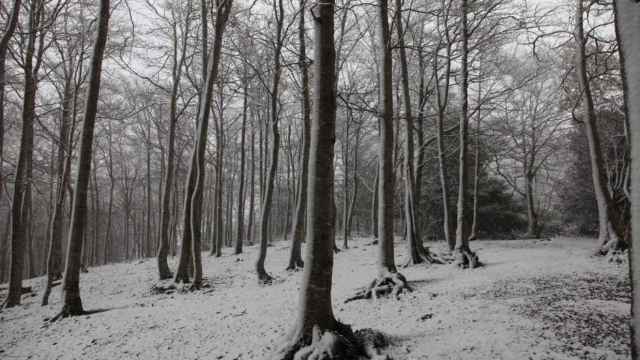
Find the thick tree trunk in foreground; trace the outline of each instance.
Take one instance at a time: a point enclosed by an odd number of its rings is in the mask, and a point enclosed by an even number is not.
[[[576,0],[576,7],[575,11],[576,21],[574,37],[576,42],[576,70],[582,92],[582,103],[583,109],[582,118],[588,143],[595,197],[597,204],[599,224],[599,240],[600,248],[596,251],[601,254],[605,254],[612,250],[616,250],[622,246],[621,238],[615,228],[615,208],[610,197],[607,187],[607,181],[602,158],[600,140],[596,124],[596,116],[587,69],[586,41],[583,26],[583,0]]]
[[[110,0],[101,0],[99,9],[98,28],[91,64],[90,78],[85,109],[85,113],[81,137],[77,177],[75,182],[69,238],[63,284],[63,307],[60,313],[54,318],[84,314],[80,295],[79,280],[83,242],[83,235],[86,229],[87,195],[88,186],[91,169],[92,151],[95,121],[97,112],[103,57],[109,29]]]
[[[24,88],[22,118],[22,134],[20,144],[19,156],[15,179],[13,201],[11,210],[12,225],[9,291],[5,306],[10,307],[19,305],[21,300],[23,272],[25,257],[25,249],[28,239],[28,210],[30,206],[31,171],[30,171],[33,154],[33,123],[35,115],[35,101],[37,85],[33,69],[33,62],[36,38],[38,31],[41,14],[41,4],[37,1],[32,1],[29,10],[29,25],[27,46],[24,58]]]
[[[306,51],[305,16],[305,11],[303,10],[300,14],[298,33],[299,37],[299,66],[301,74],[302,90],[302,101],[301,105],[303,125],[302,144],[302,154],[300,158],[300,180],[292,224],[291,237],[292,244],[290,254],[287,270],[295,270],[304,266],[304,262],[302,258],[301,247],[302,242],[305,235],[305,212],[307,204],[307,191],[310,133],[310,114],[311,110],[309,84],[309,78]],[[300,8],[305,10],[306,0],[300,0]]]
[[[275,360],[346,359],[371,358],[378,354],[372,343],[358,339],[349,327],[338,322],[333,314],[331,298],[333,255],[332,249],[335,236],[332,193],[326,190],[332,186],[334,179],[333,159],[334,155],[336,106],[334,33],[333,28],[334,0],[317,2],[314,8],[315,39],[314,64],[316,74],[314,78],[315,85],[313,108],[313,121],[311,129],[307,216],[309,229],[306,233],[305,266],[301,285],[297,319],[289,335],[288,342],[271,358]],[[384,341],[382,335],[370,331],[366,334]]]
[[[468,10],[468,5],[467,0],[461,0],[461,16],[462,48],[461,71],[461,109],[459,131],[459,185],[458,190],[457,213],[456,243],[455,248],[458,265],[465,268],[474,268],[480,265],[476,254],[471,251],[469,247],[469,240],[466,234],[466,201],[468,177],[468,112],[468,37],[469,37],[467,20]]]
[[[640,160],[640,102],[640,43],[637,38],[640,33],[640,2],[631,0],[615,0],[622,57],[626,109],[631,129],[632,159],[632,200],[632,230],[631,263],[630,270],[632,282],[632,307],[631,336],[632,356],[634,360],[640,358],[640,228]]]

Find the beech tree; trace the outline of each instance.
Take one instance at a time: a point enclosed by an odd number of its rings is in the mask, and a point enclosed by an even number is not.
[[[583,22],[584,12],[583,0],[576,0],[575,11],[575,27],[574,38],[576,45],[576,71],[581,90],[582,120],[584,124],[584,129],[588,142],[594,192],[597,204],[599,229],[598,239],[600,246],[596,253],[603,254],[620,249],[624,245],[615,226],[617,215],[607,188],[607,180],[603,165],[599,136],[596,125],[596,116],[591,87],[587,70],[587,58],[586,41]]]
[[[456,237],[456,244],[455,249],[458,266],[474,268],[480,265],[476,254],[469,249],[469,239],[467,235],[466,204],[468,176],[468,133],[469,113],[468,92],[469,82],[468,59],[468,41],[469,35],[467,15],[468,16],[468,0],[461,0],[460,6],[461,16],[461,39],[462,43],[461,66],[460,74],[461,78],[461,94],[460,98],[461,104],[461,108],[459,128],[459,145],[458,176],[459,178],[458,185],[457,218]]]
[[[109,29],[110,5],[110,0],[101,0],[99,4],[97,33],[91,61],[89,86],[87,92],[87,96],[80,143],[78,165],[78,171],[75,182],[68,244],[63,282],[63,304],[61,312],[52,319],[52,322],[61,317],[65,317],[85,314],[80,295],[79,276],[82,258],[83,236],[86,228],[87,208],[87,193],[91,169],[94,129],[98,105],[103,58]]]

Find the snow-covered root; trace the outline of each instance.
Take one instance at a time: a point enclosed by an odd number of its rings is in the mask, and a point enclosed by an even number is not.
[[[351,328],[345,325],[339,324],[338,330],[332,331],[326,331],[322,332],[318,326],[313,327],[311,339],[300,339],[292,344],[287,346],[276,354],[272,359],[275,360],[362,360],[366,359],[379,360],[392,360],[389,356],[381,354],[381,349],[387,347],[389,343],[386,338],[382,333],[369,329],[358,330],[354,333]]]
[[[395,272],[390,272],[373,280],[369,286],[360,290],[353,296],[345,300],[345,303],[357,300],[361,300],[374,298],[375,299],[387,296],[392,296],[397,300],[401,294],[405,292],[413,292],[412,288],[408,284],[406,278],[401,273]]]
[[[456,265],[461,268],[466,268],[473,269],[482,266],[482,264],[479,259],[476,253],[471,251],[468,247],[464,247],[456,250]]]

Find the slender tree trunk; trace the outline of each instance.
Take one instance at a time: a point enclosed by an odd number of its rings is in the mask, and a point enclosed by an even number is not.
[[[55,201],[53,211],[49,225],[48,238],[47,273],[47,282],[41,303],[43,307],[48,304],[48,300],[54,281],[62,278],[62,243],[64,220],[64,213],[66,189],[68,185],[71,168],[72,155],[70,127],[71,118],[73,113],[74,99],[71,74],[68,74],[65,83],[63,94],[62,107],[63,105],[60,127],[58,149],[56,163],[56,176],[57,184],[54,201]]]
[[[480,170],[480,135],[481,113],[481,94],[482,90],[481,86],[482,82],[482,73],[479,74],[478,93],[478,101],[479,103],[477,111],[475,134],[474,155],[474,172],[473,195],[473,208],[472,223],[469,237],[469,241],[477,239],[478,231],[478,213],[479,201],[478,196],[479,192]]]
[[[631,201],[632,207],[632,244],[630,254],[630,272],[632,284],[632,296],[631,347],[632,359],[640,359],[640,228],[638,220],[640,216],[640,162],[636,160],[640,159],[640,130],[640,44],[637,40],[640,32],[640,2],[629,0],[616,0],[614,9],[616,12],[622,65],[623,82],[625,90],[625,99],[626,109],[631,131],[630,145],[632,143],[632,176],[631,185],[632,197]]]
[[[216,0],[217,7],[213,46],[208,60],[206,82],[202,89],[197,133],[198,137],[192,156],[192,160],[187,182],[193,186],[185,193],[185,213],[190,213],[190,218],[185,217],[185,229],[190,228],[192,244],[192,253],[194,276],[192,287],[198,289],[202,284],[201,239],[201,229],[202,195],[206,171],[204,154],[206,150],[208,127],[214,84],[216,82],[221,54],[223,33],[231,8],[232,0]],[[176,281],[181,280],[176,277]]]
[[[583,26],[583,0],[576,0],[576,21],[574,37],[577,45],[576,70],[582,91],[583,121],[588,144],[594,189],[598,212],[599,226],[599,237],[600,248],[596,251],[601,254],[605,254],[612,250],[616,250],[623,245],[620,237],[615,228],[616,211],[608,192],[606,175],[604,170],[599,136],[596,124],[596,116],[587,69],[586,41]]]
[[[250,148],[251,154],[250,181],[249,207],[249,211],[247,229],[247,235],[248,243],[252,245],[254,241],[254,219],[255,197],[255,122],[252,127],[251,134],[251,144]]]
[[[469,249],[469,240],[466,233],[467,229],[466,212],[466,201],[468,177],[468,111],[468,39],[469,35],[468,30],[468,0],[461,0],[461,32],[462,42],[461,75],[461,109],[459,129],[459,179],[457,208],[456,239],[455,248],[458,266],[465,267],[474,268],[479,265],[477,255]]]
[[[260,249],[258,258],[256,262],[256,270],[258,277],[259,283],[271,283],[272,277],[266,272],[264,264],[265,262],[269,240],[269,227],[275,179],[277,174],[279,147],[280,147],[278,124],[279,111],[278,107],[279,87],[281,72],[281,52],[283,44],[282,33],[284,21],[284,7],[283,0],[277,0],[277,6],[274,2],[274,10],[277,22],[276,27],[276,39],[274,57],[274,66],[271,93],[271,102],[270,106],[271,118],[270,124],[272,137],[271,154],[269,161],[269,167],[265,187],[264,198],[262,204],[259,229],[260,233]]]
[[[4,90],[5,86],[6,68],[6,57],[9,46],[10,39],[12,38],[17,26],[22,0],[14,0],[12,10],[7,20],[6,27],[2,36],[0,39],[0,188],[4,188],[4,174],[3,170],[4,158],[4,98],[5,94]]]
[[[85,232],[86,224],[87,190],[91,168],[92,150],[95,121],[96,117],[100,86],[102,63],[109,27],[108,23],[110,12],[110,0],[100,0],[98,27],[91,64],[91,68],[80,147],[77,176],[74,191],[70,229],[63,283],[63,307],[59,316],[63,317],[84,314],[80,295],[79,276],[81,263],[82,237]]]
[[[245,140],[246,126],[248,107],[248,80],[245,79],[243,102],[243,109],[241,129],[241,140],[240,159],[239,180],[238,178],[239,188],[238,193],[237,232],[235,246],[235,254],[241,254],[243,250],[242,248],[244,239],[244,191],[245,173],[244,175],[245,167]]]
[[[308,0],[300,0],[300,18],[298,24],[299,50],[298,64],[301,75],[302,98],[301,105],[302,120],[303,124],[302,139],[302,153],[300,157],[300,177],[296,199],[296,206],[293,217],[291,233],[291,239],[292,243],[287,270],[296,270],[304,266],[304,262],[302,258],[301,246],[305,233],[305,212],[307,204],[308,173],[310,136],[310,125],[311,121],[310,117],[311,107],[309,83],[308,62],[306,52],[305,9]]]
[[[374,184],[372,193],[371,208],[371,230],[372,236],[377,242],[378,236],[378,205],[379,201],[378,197],[379,179],[379,164],[377,164],[377,168],[375,173]]]

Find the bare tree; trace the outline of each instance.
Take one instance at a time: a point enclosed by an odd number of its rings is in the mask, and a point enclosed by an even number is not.
[[[277,173],[279,148],[280,148],[280,136],[278,127],[279,113],[279,108],[278,104],[281,72],[282,72],[281,57],[282,50],[284,43],[284,36],[283,32],[284,24],[284,5],[283,0],[273,0],[273,13],[275,18],[276,34],[274,42],[274,63],[271,87],[270,92],[271,97],[270,108],[270,122],[272,142],[271,147],[271,153],[269,159],[269,167],[266,178],[264,196],[261,208],[259,229],[260,245],[259,255],[256,264],[256,270],[259,282],[266,284],[271,283],[273,279],[266,271],[264,265],[266,257],[269,238],[269,223],[271,212],[274,184]]]
[[[300,175],[295,209],[292,223],[291,238],[292,243],[287,270],[295,270],[304,266],[304,262],[301,254],[301,244],[304,237],[305,217],[305,213],[306,205],[309,155],[310,119],[311,108],[309,85],[308,62],[306,52],[305,10],[306,0],[300,0],[300,16],[298,29],[299,41],[299,55],[298,59],[301,76],[302,99],[301,104],[302,120],[303,124],[302,143],[302,153],[300,159]]]
[[[591,87],[587,70],[586,40],[583,25],[584,10],[583,5],[583,0],[576,0],[575,13],[575,26],[574,39],[576,43],[576,70],[581,90],[581,100],[583,112],[582,116],[584,128],[588,143],[595,197],[597,202],[599,226],[599,240],[600,246],[596,253],[603,254],[617,250],[624,245],[614,225],[617,214],[608,191],[606,175],[604,170],[600,144],[600,139],[596,125],[596,116]]]
[[[94,128],[97,111],[104,51],[105,50],[109,28],[110,0],[101,0],[99,5],[98,28],[91,62],[90,77],[84,116],[78,162],[78,171],[75,183],[68,245],[63,283],[63,306],[61,312],[52,319],[52,322],[59,318],[84,314],[80,294],[79,277],[83,244],[83,235],[86,229],[88,185],[91,171],[91,166]]]
[[[461,0],[461,37],[462,43],[461,66],[461,109],[459,129],[459,178],[457,210],[456,244],[455,248],[458,266],[473,268],[477,267],[479,263],[477,255],[470,250],[466,227],[467,223],[466,218],[466,201],[468,177],[468,124],[469,120],[468,95],[468,80],[469,76],[468,65],[468,40],[469,36],[468,23],[468,0]]]

